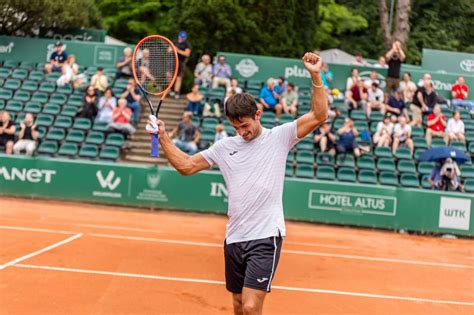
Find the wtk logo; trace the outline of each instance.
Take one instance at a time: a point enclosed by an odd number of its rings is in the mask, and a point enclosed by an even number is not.
[[[111,170],[104,179],[103,175],[101,170],[97,171],[96,176],[100,184],[100,185],[103,189],[108,188],[109,190],[113,190],[119,185],[121,181],[121,177],[115,177],[115,171]]]

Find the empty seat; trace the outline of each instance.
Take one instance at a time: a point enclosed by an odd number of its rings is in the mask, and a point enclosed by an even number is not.
[[[464,188],[465,192],[472,193],[474,193],[474,179],[470,179],[466,180],[464,184]]]
[[[202,127],[206,129],[211,129],[214,131],[215,128],[218,123],[219,125],[219,121],[217,118],[209,117],[205,117],[202,122]]]
[[[55,93],[57,94],[52,94],[49,100],[50,103],[62,105],[66,103],[67,99],[67,96],[63,94]]]
[[[76,157],[76,156],[78,152],[78,145],[75,143],[71,143],[67,142],[62,144],[58,152],[59,155],[69,157]]]
[[[44,103],[48,101],[48,94],[44,92],[35,92],[32,97],[31,100],[37,102]]]
[[[440,138],[433,138],[432,141],[431,146],[434,147],[446,146],[446,144],[444,140]]]
[[[76,129],[87,130],[91,129],[92,125],[90,120],[86,118],[77,118],[74,122],[73,128]]]
[[[34,81],[42,81],[44,76],[44,71],[34,70],[30,72],[28,79]]]
[[[427,189],[431,189],[432,187],[428,180],[429,176],[430,175],[423,175],[422,177],[421,184],[422,188]]]
[[[115,147],[106,146],[102,147],[99,157],[101,159],[114,161],[118,159],[120,151],[119,152],[119,148]]]
[[[400,184],[404,187],[419,188],[420,184],[419,185],[419,180],[416,174],[410,173],[402,173],[400,177]]]
[[[25,69],[15,69],[11,75],[11,77],[15,79],[24,80],[26,79],[28,75],[28,71]]]
[[[360,183],[377,184],[377,180],[376,173],[372,170],[366,169],[362,169],[359,171],[359,175],[358,178]]]
[[[23,102],[14,100],[10,100],[12,101],[8,101],[5,108],[7,111],[20,112],[22,109],[23,111]]]
[[[327,152],[321,152],[317,154],[317,156],[316,163],[319,165],[334,165],[334,155],[331,154]]]
[[[312,138],[313,137],[306,137],[302,139],[296,144],[297,151],[298,150],[313,150],[314,148],[314,144]]]
[[[58,150],[58,147],[56,142],[54,141],[45,141],[41,143],[38,148],[37,153],[41,155],[55,155]]]
[[[19,89],[21,85],[21,81],[17,79],[9,79],[4,83],[3,87],[9,89],[13,90],[17,90]]]
[[[54,127],[50,128],[46,136],[46,140],[59,141],[65,140],[64,139],[66,135],[64,129],[60,128],[59,128]]]
[[[462,165],[460,166],[461,176],[463,178],[474,178],[474,167],[471,165]]]
[[[397,165],[397,170],[402,173],[416,173],[416,168],[415,164],[413,160],[400,160]]]
[[[29,92],[28,91],[18,90],[15,94],[13,99],[16,100],[24,102],[29,101],[31,96]]]
[[[334,168],[330,166],[322,165],[323,166],[319,166],[317,169],[316,175],[317,179],[328,180],[335,180],[335,172]]]
[[[56,85],[51,82],[42,82],[39,87],[38,91],[43,92],[49,93],[53,93],[56,89]]]
[[[106,142],[105,144],[109,146],[115,146],[120,147],[124,144],[125,140],[124,136],[122,134],[118,133],[111,133],[113,134],[109,134],[106,140]]]
[[[301,150],[296,153],[296,160],[298,164],[301,163],[314,165],[314,155],[312,151]]]
[[[379,175],[379,180],[380,184],[384,185],[393,186],[398,186],[398,179],[395,173],[394,172],[386,171],[382,171]]]
[[[79,152],[79,157],[84,158],[95,158],[99,155],[99,151],[96,145],[90,144],[84,144],[81,148]]]
[[[350,116],[351,119],[356,120],[366,120],[366,113],[362,110],[352,110]]]
[[[8,89],[5,89],[1,88],[0,91],[0,99],[3,100],[8,100],[12,99],[13,95],[13,91]]]
[[[61,111],[61,115],[63,116],[67,116],[72,117],[76,116],[77,112],[77,108],[73,106],[64,106]]]
[[[63,116],[58,116],[54,124],[55,127],[63,128],[67,129],[71,128],[72,124],[72,119],[71,117]]]
[[[83,97],[80,95],[71,95],[67,101],[67,104],[71,106],[80,107],[82,105],[83,101]]]
[[[105,139],[104,133],[96,131],[91,131],[88,135],[85,142],[88,144],[100,145],[104,143]]]
[[[42,113],[38,115],[36,119],[36,125],[39,126],[49,127],[52,126],[54,119],[52,115]]]
[[[314,178],[314,170],[312,165],[306,164],[298,164],[295,172],[296,177],[307,178]]]
[[[369,155],[364,155],[360,157],[359,157],[357,161],[357,167],[360,169],[368,169],[372,170],[375,169],[375,162],[373,157]]]
[[[412,154],[409,148],[405,147],[399,147],[395,153],[395,157],[398,159],[406,159],[408,160],[412,158]]]
[[[337,179],[340,181],[351,182],[355,182],[356,180],[356,174],[354,170],[354,169],[347,167],[342,167],[338,169],[337,174]]]
[[[67,143],[68,142],[81,143],[85,141],[85,131],[72,129],[68,134],[66,138]]]
[[[27,81],[24,81],[21,87],[21,89],[27,91],[34,92],[38,90],[38,83],[34,81],[29,80],[25,80]]]
[[[374,152],[375,156],[376,156],[379,158],[383,157],[390,158],[392,157],[392,152],[390,148],[391,147],[376,147]]]
[[[338,154],[337,157],[337,165],[340,166],[355,167],[355,163],[354,156],[351,154]]]
[[[60,106],[56,104],[46,104],[43,109],[43,113],[48,114],[54,115],[58,115],[60,111]]]
[[[461,151],[466,152],[466,144],[460,141],[452,141],[450,145],[450,146],[455,148]]]
[[[293,168],[293,164],[290,162],[288,162],[286,163],[285,176],[290,177],[292,177],[294,174]]]
[[[429,162],[423,161],[418,164],[418,172],[423,175],[427,175],[431,174],[432,171],[435,165],[435,163],[433,162]]]
[[[95,122],[93,126],[93,130],[97,131],[101,131],[105,132],[108,128],[108,123],[104,122]]]
[[[428,147],[428,146],[424,137],[413,137],[414,147],[418,149],[427,149]]]
[[[293,116],[289,114],[283,113],[280,117],[280,123],[283,124],[288,122],[292,122],[294,119],[294,117]]]
[[[377,167],[379,171],[388,171],[395,172],[395,164],[392,158],[380,158],[377,162]]]

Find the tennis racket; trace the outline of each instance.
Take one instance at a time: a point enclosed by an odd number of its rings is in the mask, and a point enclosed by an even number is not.
[[[134,50],[132,60],[132,70],[134,78],[138,86],[148,103],[151,113],[149,117],[150,122],[145,129],[152,135],[151,144],[151,157],[159,157],[159,144],[157,120],[160,108],[164,99],[173,85],[176,79],[178,71],[178,57],[176,48],[172,42],[166,37],[158,35],[152,35],[144,38],[138,43]],[[151,95],[161,97],[157,108],[155,112],[149,97]]]

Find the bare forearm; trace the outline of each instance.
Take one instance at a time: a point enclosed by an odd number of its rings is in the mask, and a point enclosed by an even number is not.
[[[318,87],[313,87],[312,98],[312,112],[316,119],[321,122],[326,121],[328,117],[328,105],[326,95],[323,87],[322,86],[322,82],[321,75],[318,73],[312,76],[312,80],[313,84]]]
[[[189,155],[185,153],[178,148],[176,146],[171,140],[168,135],[164,134],[166,135],[160,136],[160,143],[165,153],[167,158],[170,163],[180,174],[185,175],[190,175],[190,171],[192,168],[192,162]]]

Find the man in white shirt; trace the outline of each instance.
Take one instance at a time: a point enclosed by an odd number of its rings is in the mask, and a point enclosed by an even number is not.
[[[270,292],[272,280],[277,266],[285,229],[282,200],[287,154],[295,144],[326,121],[328,117],[328,107],[320,72],[322,65],[322,57],[313,53],[306,53],[303,58],[304,67],[310,72],[313,87],[311,111],[292,122],[283,124],[272,129],[263,128],[260,122],[262,111],[258,109],[254,98],[247,93],[237,94],[230,97],[225,105],[227,118],[237,132],[237,136],[222,139],[205,151],[189,156],[178,149],[167,135],[164,123],[159,119],[156,124],[151,117],[147,129],[159,134],[160,143],[170,163],[183,175],[191,175],[217,165],[222,173],[228,190],[228,222],[224,247],[226,282],[226,287],[233,295],[234,314],[261,314],[266,293]]]
[[[399,123],[395,125],[393,135],[393,143],[392,150],[393,154],[395,154],[399,146],[407,146],[410,150],[413,155],[414,146],[413,141],[411,138],[411,126],[407,124],[407,120],[404,116],[400,116],[399,121]]]
[[[379,84],[377,82],[373,82],[368,90],[368,101],[366,109],[366,114],[369,119],[373,108],[374,109],[380,109],[381,113],[384,114],[385,112],[385,106],[383,101],[384,99],[384,95],[383,91],[379,88]]]
[[[453,117],[448,120],[447,127],[447,132],[451,143],[454,141],[458,141],[465,142],[465,129],[463,121],[461,119],[460,112],[454,112]]]

